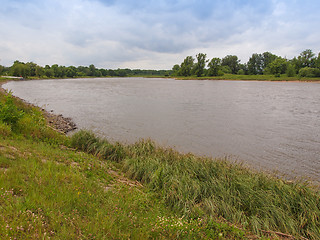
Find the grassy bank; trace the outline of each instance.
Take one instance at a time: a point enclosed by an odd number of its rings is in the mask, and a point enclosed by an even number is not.
[[[171,149],[159,148],[151,141],[141,141],[131,145],[109,142],[86,131],[79,131],[70,138],[60,134],[48,126],[40,111],[24,104],[8,95],[0,94],[0,216],[0,239],[9,239],[138,239],[250,239],[256,236],[279,238],[289,237],[316,239],[320,239],[320,192],[303,183],[289,183],[261,173],[256,173],[241,166],[218,160],[197,157],[191,154],[181,154]]]
[[[142,141],[130,146],[126,146],[119,144],[111,144],[107,141],[96,138],[92,133],[81,131],[72,136],[72,146],[96,155],[119,163],[120,167],[133,179],[140,181],[152,191],[171,208],[188,217],[195,218],[200,216],[206,218],[224,219],[245,229],[252,231],[256,234],[262,234],[268,232],[281,232],[296,236],[302,236],[312,239],[320,239],[320,225],[319,221],[320,211],[320,193],[303,183],[291,183],[260,173],[256,173],[241,166],[223,161],[197,157],[191,154],[183,155],[171,149],[157,148],[152,141]]]
[[[224,222],[218,222],[205,217],[191,218],[168,207],[158,194],[150,190],[137,181],[128,179],[119,169],[119,161],[114,161],[89,154],[70,148],[71,139],[49,128],[40,110],[26,105],[8,95],[0,93],[0,223],[0,239],[219,239],[243,239],[248,232],[240,230]]]
[[[288,76],[284,74],[279,77],[275,77],[274,75],[244,75],[230,74],[226,74],[222,76],[204,77],[198,77],[194,76],[188,77],[176,77],[177,80],[233,80],[254,81],[292,81],[313,82],[320,82],[320,78],[309,78],[294,76],[296,77],[288,77]]]

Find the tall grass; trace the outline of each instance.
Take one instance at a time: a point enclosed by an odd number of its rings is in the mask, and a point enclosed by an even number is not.
[[[124,170],[131,178],[142,182],[161,197],[172,209],[178,210],[183,214],[193,217],[204,216],[216,218],[223,218],[227,221],[259,234],[265,231],[275,231],[311,239],[320,239],[320,196],[319,192],[306,184],[297,182],[289,183],[263,173],[257,173],[236,164],[232,164],[227,161],[207,158],[202,158],[189,154],[181,154],[171,149],[158,148],[152,141],[141,141],[131,145],[111,144],[106,140],[102,140],[96,137],[91,132],[81,131],[72,136],[72,146],[120,163]]]

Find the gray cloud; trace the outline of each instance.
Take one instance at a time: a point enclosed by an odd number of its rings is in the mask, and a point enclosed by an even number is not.
[[[49,0],[45,1],[35,0],[24,1],[12,0],[3,0],[0,17],[0,51],[1,64],[10,65],[14,60],[33,61],[43,65],[57,63],[63,65],[87,65],[92,63],[97,66],[115,68],[120,67],[157,68],[170,68],[176,63],[180,63],[185,56],[203,52],[207,53],[209,57],[223,57],[228,54],[236,54],[245,62],[253,52],[272,51],[277,54],[290,57],[298,54],[304,49],[309,48],[319,51],[317,40],[320,36],[316,30],[320,18],[316,10],[320,5],[317,1],[306,0],[303,5],[297,1],[279,0],[223,0],[214,1],[206,0],[164,0],[152,1],[142,0],[138,1],[126,0]]]

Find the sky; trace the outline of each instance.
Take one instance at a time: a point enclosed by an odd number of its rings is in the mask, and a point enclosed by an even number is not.
[[[262,53],[268,51],[280,56],[290,59],[299,55],[304,49],[312,49],[317,55],[320,50],[320,0],[148,0],[0,0],[0,65],[11,66],[15,60],[26,62],[34,62],[41,66],[56,64],[67,66],[88,66],[93,63],[97,68],[115,69],[119,68],[144,69],[171,69],[174,64],[180,64],[186,56],[194,56],[199,53],[206,53],[208,59],[215,57],[223,58],[227,55],[236,55],[245,64],[253,53]]]

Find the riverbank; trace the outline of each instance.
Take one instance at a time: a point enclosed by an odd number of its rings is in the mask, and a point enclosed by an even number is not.
[[[249,231],[241,230],[229,224],[202,217],[195,219],[181,215],[179,212],[172,210],[154,193],[137,181],[131,180],[124,175],[118,163],[71,148],[70,138],[48,126],[42,111],[8,95],[1,91],[0,96],[0,207],[0,239],[189,239],[229,239],[243,239],[245,235],[249,236]]]
[[[175,79],[180,80],[220,80],[249,81],[270,81],[291,82],[320,82],[320,78],[303,78],[295,76],[296,77],[288,77],[285,75],[281,75],[280,77],[276,77],[273,75],[242,75],[230,74],[226,74],[222,76],[202,77],[191,76],[189,77],[175,77]]]
[[[319,191],[306,183],[290,182],[261,173],[254,172],[239,165],[229,163],[223,160],[197,157],[191,154],[181,154],[171,149],[157,147],[152,141],[143,141],[130,145],[111,143],[104,139],[98,138],[89,132],[80,131],[70,138],[54,131],[45,124],[41,111],[27,106],[16,99],[17,115],[23,110],[24,115],[15,125],[1,124],[0,171],[0,190],[4,200],[0,206],[1,215],[4,220],[0,225],[0,236],[4,238],[42,238],[47,236],[58,239],[67,238],[94,238],[140,239],[144,238],[161,239],[255,239],[259,235],[270,237],[288,239],[301,238],[318,239],[320,235],[319,218],[320,214],[319,205],[320,198]]]
[[[76,130],[77,128],[76,124],[73,122],[71,118],[67,118],[65,117],[60,114],[53,114],[53,113],[27,102],[25,100],[15,96],[15,98],[22,102],[25,105],[32,108],[36,108],[41,111],[43,112],[43,116],[44,116],[49,126],[53,128],[58,131],[66,134],[67,133]],[[0,81],[0,91],[3,95],[6,91],[1,87],[10,80],[5,79],[5,80]]]

